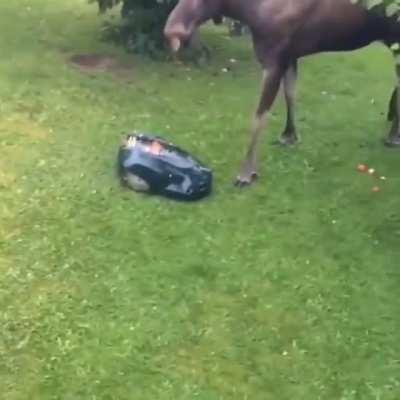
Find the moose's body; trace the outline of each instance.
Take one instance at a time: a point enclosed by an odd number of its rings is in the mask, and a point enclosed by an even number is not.
[[[199,25],[210,19],[221,15],[242,21],[248,26],[252,34],[255,53],[264,71],[264,75],[261,99],[255,115],[249,148],[237,180],[240,185],[251,183],[256,174],[256,153],[259,136],[266,121],[266,115],[273,103],[282,81],[288,110],[287,124],[281,139],[284,144],[294,143],[297,139],[294,121],[294,106],[295,84],[297,76],[297,60],[301,57],[322,52],[355,50],[376,41],[382,42],[389,46],[400,41],[400,25],[395,21],[377,12],[371,12],[359,5],[352,4],[350,0],[181,0],[171,13],[165,28],[165,34],[174,50],[178,50],[182,42],[186,42]],[[400,145],[400,122],[398,117],[400,108],[400,100],[395,96],[393,101],[397,112],[392,112],[393,124],[387,143],[395,145]]]

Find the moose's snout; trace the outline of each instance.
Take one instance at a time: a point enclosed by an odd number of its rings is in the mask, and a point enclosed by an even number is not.
[[[190,32],[185,28],[183,24],[179,23],[173,23],[167,22],[166,26],[164,30],[164,35],[170,47],[173,52],[177,52],[181,48],[182,44],[189,40],[190,36]]]
[[[175,8],[170,14],[167,20],[164,30],[164,35],[172,51],[176,52],[184,45],[189,42],[194,31],[196,26],[195,22],[195,18],[188,12],[186,3],[179,3]]]

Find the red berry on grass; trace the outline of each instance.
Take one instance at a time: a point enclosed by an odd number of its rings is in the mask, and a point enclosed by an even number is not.
[[[360,172],[364,173],[368,171],[368,166],[364,164],[358,164],[357,166],[357,170]]]

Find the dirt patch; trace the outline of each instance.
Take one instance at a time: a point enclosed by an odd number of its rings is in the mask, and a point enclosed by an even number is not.
[[[117,61],[112,57],[103,55],[95,54],[78,54],[70,57],[70,62],[75,66],[86,72],[90,72],[103,71],[109,70],[115,68]]]
[[[72,66],[76,68],[82,72],[91,74],[94,73],[103,73],[105,72],[112,73],[115,77],[128,79],[132,78],[133,64],[132,62],[124,62],[120,60],[115,57],[107,55],[95,54],[86,53],[88,54],[79,54],[73,55],[69,57],[68,61]]]
[[[9,119],[0,121],[0,137],[4,135],[21,135],[35,139],[43,140],[48,138],[49,132],[48,130],[33,121],[16,116],[17,117],[10,117]]]

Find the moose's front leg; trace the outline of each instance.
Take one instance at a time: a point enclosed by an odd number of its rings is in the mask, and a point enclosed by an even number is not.
[[[260,136],[266,124],[268,112],[272,106],[278,92],[284,71],[282,67],[278,65],[274,65],[265,69],[264,72],[262,87],[262,93],[257,110],[253,118],[253,122],[250,134],[250,142],[238,176],[237,176],[235,184],[240,187],[249,185],[258,177],[257,166],[257,153]]]

